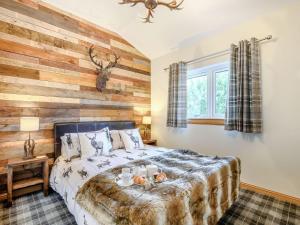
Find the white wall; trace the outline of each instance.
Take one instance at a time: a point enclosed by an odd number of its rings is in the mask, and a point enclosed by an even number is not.
[[[192,149],[205,154],[214,155],[234,155],[240,157],[242,162],[242,181],[300,198],[300,65],[300,21],[299,16],[300,4],[298,3],[261,17],[213,36],[193,43],[188,47],[183,47],[169,54],[153,60],[152,65],[152,136],[157,139],[160,146]],[[173,62],[192,59],[218,51],[229,48],[231,43],[236,43],[242,39],[248,39],[254,36],[258,38],[264,37],[269,34],[273,34],[274,40],[262,44],[261,49],[262,61],[263,105],[264,131],[262,135],[242,135],[238,133],[225,132],[223,126],[201,125],[189,125],[187,129],[171,129],[166,127],[168,87],[168,73],[162,70]],[[228,60],[228,55],[211,61],[202,62],[201,65]]]

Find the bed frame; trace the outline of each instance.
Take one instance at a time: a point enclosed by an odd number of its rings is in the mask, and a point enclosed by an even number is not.
[[[67,133],[87,132],[100,130],[101,129],[105,127],[107,127],[111,130],[133,129],[136,125],[134,121],[95,121],[91,122],[79,122],[59,123],[55,123],[54,126],[54,157],[55,159],[61,155],[61,141],[60,137]]]

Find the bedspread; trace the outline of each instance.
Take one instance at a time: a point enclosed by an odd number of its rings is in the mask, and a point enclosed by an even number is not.
[[[155,184],[148,190],[141,186],[135,185],[126,188],[118,186],[115,182],[115,178],[121,171],[122,166],[118,166],[104,171],[88,180],[79,190],[75,198],[78,204],[82,207],[97,220],[99,224],[103,223],[104,217],[111,218],[114,224],[130,225],[161,225],[216,224],[217,222],[224,213],[238,197],[240,178],[240,159],[233,157],[214,157],[204,156],[189,150],[173,150],[160,153],[150,157],[129,160],[125,167],[130,167],[142,165],[155,164],[167,174],[168,180],[162,183]]]

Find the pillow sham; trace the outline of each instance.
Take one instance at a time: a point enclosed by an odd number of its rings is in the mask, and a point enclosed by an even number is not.
[[[78,134],[76,133],[67,133],[63,136],[61,136],[61,140],[62,144],[61,151],[62,156],[68,160],[71,160],[72,158],[79,157],[81,153],[81,151]]]
[[[120,134],[119,130],[111,130],[110,133],[112,144],[113,151],[114,150],[121,149],[125,147],[121,137]]]
[[[78,133],[81,147],[81,157],[84,158],[88,158],[100,156],[105,155],[109,155],[112,149],[112,146],[110,138],[109,129],[106,127],[99,131],[82,133]]]
[[[133,149],[137,149],[144,148],[144,145],[138,128],[134,129],[122,130],[119,131],[123,142],[125,146],[126,150]]]

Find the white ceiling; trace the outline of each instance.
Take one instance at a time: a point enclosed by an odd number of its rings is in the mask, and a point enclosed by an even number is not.
[[[151,59],[161,56],[171,51],[175,48],[185,43],[190,39],[196,37],[200,38],[216,32],[221,31],[229,27],[276,9],[284,5],[299,0],[186,0],[183,4],[184,9],[180,11],[172,11],[162,6],[156,9],[154,23],[150,24],[142,23],[141,18],[146,15],[146,10],[142,4],[132,7],[129,5],[118,5],[119,0],[49,0],[44,1],[73,14],[81,17],[120,34],[124,38]],[[172,0],[163,0],[167,2]]]

